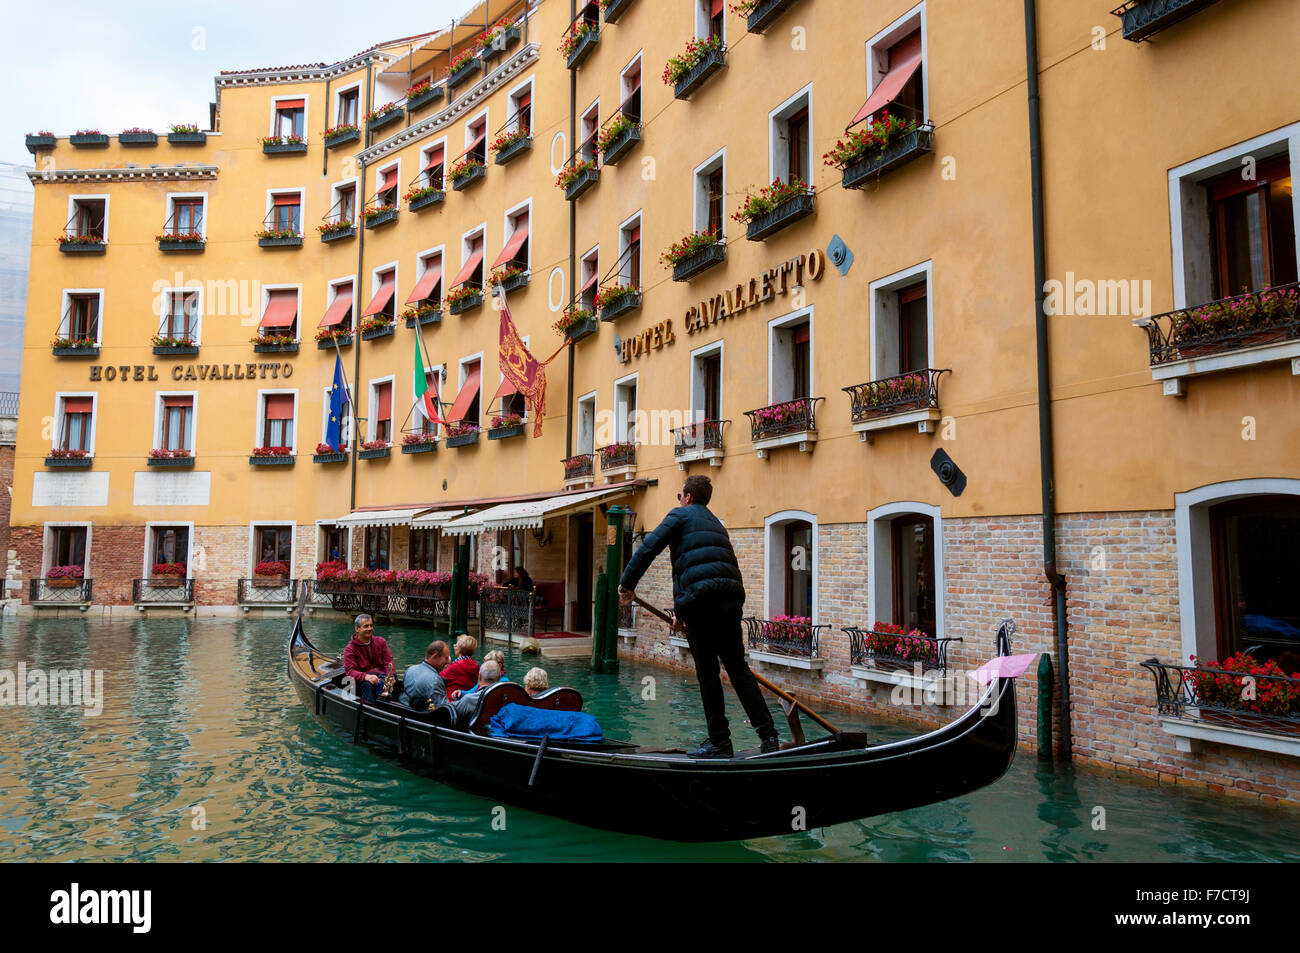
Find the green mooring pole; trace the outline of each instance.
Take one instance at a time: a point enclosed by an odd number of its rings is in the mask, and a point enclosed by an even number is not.
[[[1046,652],[1040,653],[1037,671],[1037,742],[1039,759],[1051,761],[1053,757],[1052,730],[1052,704],[1054,687],[1053,676],[1053,668],[1050,655]]]
[[[468,614],[467,607],[468,595],[469,547],[467,535],[459,538],[456,559],[454,563],[448,619],[449,627],[448,636],[453,642],[453,655],[454,653],[454,639],[458,634],[467,632],[467,622]]]
[[[592,633],[593,639],[591,669],[593,673],[601,673],[603,669],[603,661],[604,655],[602,633],[608,598],[606,573],[602,570],[597,576],[594,600],[594,607],[592,619]]]

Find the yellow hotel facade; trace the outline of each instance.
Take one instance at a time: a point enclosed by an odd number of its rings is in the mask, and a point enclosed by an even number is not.
[[[804,697],[903,720],[949,720],[967,671],[991,656],[998,622],[1016,619],[1015,650],[1050,657],[1052,677],[1022,679],[1022,741],[1037,745],[1035,702],[1050,687],[1054,747],[1082,762],[1269,800],[1300,801],[1296,642],[1300,630],[1300,353],[1293,175],[1300,160],[1299,10],[1288,0],[986,0],[762,0],[735,8],[708,0],[479,4],[451,27],[373,47],[343,62],[221,73],[208,130],[32,141],[37,195],[11,523],[24,603],[35,611],[261,610],[258,563],[285,562],[289,580],[311,580],[320,561],[397,570],[449,570],[454,542],[469,536],[480,573],[527,567],[560,631],[588,633],[610,503],[631,508],[630,537],[654,528],[687,474],[707,473],[745,574],[751,663]],[[497,273],[518,331],[549,373],[543,427],[499,372]],[[630,616],[618,631],[622,655],[689,670],[690,651],[650,617]],[[1257,664],[1265,702],[1217,698],[1190,667]],[[356,424],[326,445],[337,357],[354,395]],[[417,393],[416,361],[454,430],[424,420]],[[667,606],[672,581],[664,558],[641,585],[642,596]],[[706,233],[666,265],[661,258],[690,233]]]

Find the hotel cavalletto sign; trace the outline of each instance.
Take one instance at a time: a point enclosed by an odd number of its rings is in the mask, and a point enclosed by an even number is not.
[[[819,280],[825,272],[825,253],[818,248],[810,252],[782,262],[743,283],[728,287],[688,308],[685,313],[683,325],[688,334],[702,332],[721,321],[738,316],[747,309],[787,294],[810,280]],[[622,340],[620,360],[625,363],[676,342],[672,319],[667,319]]]
[[[169,379],[176,382],[187,381],[242,380],[248,381],[286,379],[292,376],[293,368],[291,363],[269,362],[248,362],[232,364],[174,364],[164,371],[165,377],[160,376],[157,365],[89,365],[89,377],[90,381],[130,381],[155,382]]]

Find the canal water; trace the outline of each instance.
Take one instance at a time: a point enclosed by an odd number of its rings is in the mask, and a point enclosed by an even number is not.
[[[103,712],[94,718],[68,707],[0,707],[0,860],[551,861],[1295,861],[1300,860],[1300,812],[1188,790],[1066,769],[1043,769],[1032,756],[1019,756],[1007,776],[987,789],[937,805],[783,837],[707,845],[683,845],[599,831],[472,796],[414,774],[320,726],[300,705],[284,674],[288,620],[5,620],[0,627],[0,669],[90,669],[104,672]],[[592,676],[585,660],[543,660],[552,684],[579,688],[608,735],[673,747],[697,743],[702,736],[702,719],[694,680],[651,666],[624,663],[618,676]],[[421,659],[429,630],[381,625],[401,667]],[[308,621],[308,634],[323,650],[340,651],[351,631],[346,621]],[[838,725],[896,738],[900,730],[837,712],[827,712]],[[753,737],[727,688],[734,736],[748,746]],[[508,653],[507,674],[518,681],[537,658]]]

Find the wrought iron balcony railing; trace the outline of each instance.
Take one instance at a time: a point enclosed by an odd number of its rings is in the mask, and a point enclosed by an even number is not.
[[[723,430],[730,420],[705,420],[671,430],[674,440],[674,456],[679,457],[688,453],[712,450],[724,451]]]
[[[569,480],[594,477],[594,453],[574,455],[563,460],[565,480]]]
[[[532,636],[534,632],[534,612],[537,596],[534,590],[505,587],[489,587],[482,590],[479,597],[479,618],[482,629],[506,633],[509,639],[515,636]]]
[[[450,599],[447,586],[371,582],[337,579],[313,580],[313,598],[328,597],[330,607],[351,614],[362,612],[446,623],[449,619]],[[480,600],[477,592],[471,592],[467,605],[467,617],[477,619]]]
[[[1122,4],[1110,12],[1121,19],[1123,38],[1135,42],[1146,40],[1182,20],[1217,2],[1217,0],[1126,0]]]
[[[751,650],[799,658],[813,659],[819,656],[819,635],[822,630],[830,628],[829,624],[802,623],[746,617],[744,621],[747,627],[748,645]]]
[[[757,441],[793,434],[816,431],[816,405],[825,399],[817,396],[816,398],[800,398],[745,412],[751,421],[751,439]]]
[[[134,604],[141,605],[155,604],[162,605],[189,605],[194,603],[194,579],[175,576],[154,576],[156,577],[134,579],[132,585],[132,600]]]
[[[63,578],[32,578],[29,583],[29,599],[31,603],[80,605],[91,602],[92,593],[92,580],[88,578]]]
[[[1144,329],[1148,336],[1151,367],[1156,367],[1173,362],[1225,353],[1245,348],[1300,338],[1300,283],[1291,283],[1214,301],[1196,307],[1177,310],[1147,318],[1135,319],[1134,324]]]
[[[918,409],[939,409],[938,378],[949,369],[925,368],[895,376],[841,388],[851,397],[851,423],[859,423],[875,418]]]
[[[278,606],[297,603],[299,580],[286,578],[273,585],[255,578],[242,578],[237,581],[237,603],[242,606],[271,605]]]
[[[1286,734],[1294,737],[1300,734],[1300,677],[1231,672],[1226,670],[1164,664],[1153,658],[1140,663],[1154,676],[1158,714],[1180,718],[1197,718],[1207,723],[1259,732]]]
[[[918,662],[926,672],[938,670],[941,675],[947,671],[947,652],[949,643],[963,640],[959,638],[936,638],[917,633],[896,633],[845,625],[842,630],[850,636],[851,665],[877,665],[883,661],[885,668],[910,670]]]
[[[602,470],[609,470],[636,466],[636,445],[632,443],[617,443],[599,449]]]

